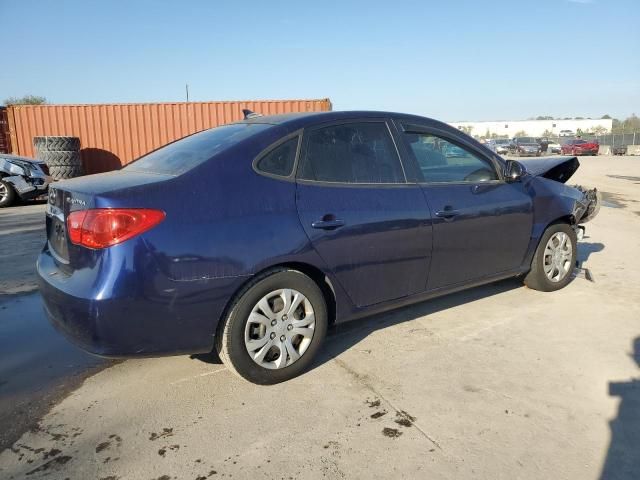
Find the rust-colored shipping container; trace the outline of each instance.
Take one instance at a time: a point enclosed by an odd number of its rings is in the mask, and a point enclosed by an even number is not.
[[[330,99],[307,100],[242,101],[224,102],[189,102],[138,104],[49,105],[15,105],[7,108],[11,147],[13,154],[34,157],[33,137],[52,135],[75,136],[80,138],[82,160],[85,173],[98,173],[119,168],[144,154],[170,142],[196,132],[242,119],[242,108],[266,115],[299,112],[332,110]]]
[[[6,107],[0,107],[0,153],[9,153],[11,150],[9,140],[10,141],[8,120]]]

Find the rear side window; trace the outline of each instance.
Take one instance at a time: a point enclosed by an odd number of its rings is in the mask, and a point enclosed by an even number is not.
[[[258,170],[264,173],[286,177],[291,175],[295,160],[299,137],[297,136],[286,141],[269,152],[260,159],[256,165]]]
[[[259,132],[271,127],[267,124],[258,124],[240,123],[227,125],[200,132],[167,145],[144,156],[128,165],[123,169],[127,170],[176,175],[183,173],[201,164],[222,151]]]
[[[334,125],[310,131],[306,136],[306,149],[300,179],[326,182],[379,184],[404,183],[405,179],[399,157],[386,124],[382,122],[353,123]]]

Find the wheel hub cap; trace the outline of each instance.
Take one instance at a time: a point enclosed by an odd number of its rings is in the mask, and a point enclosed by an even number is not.
[[[313,307],[308,299],[301,293],[292,289],[280,289],[271,292],[261,298],[253,308],[246,323],[244,336],[246,349],[253,361],[262,367],[270,369],[280,369],[295,363],[307,350],[312,340],[315,329],[315,319]]]
[[[544,255],[544,270],[545,274],[549,280],[556,283],[565,279],[572,269],[571,265],[573,249],[569,236],[563,232],[557,232],[550,237],[545,248]]]

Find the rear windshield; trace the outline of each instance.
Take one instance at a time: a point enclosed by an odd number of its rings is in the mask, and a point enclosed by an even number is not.
[[[240,123],[222,126],[194,134],[160,148],[142,157],[126,166],[123,170],[139,171],[175,175],[183,173],[203,163],[216,154],[259,132],[272,126],[264,124]]]

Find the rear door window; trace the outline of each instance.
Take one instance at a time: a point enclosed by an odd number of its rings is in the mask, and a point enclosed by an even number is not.
[[[400,160],[386,123],[382,122],[356,122],[317,128],[305,134],[305,150],[303,164],[298,178],[312,181],[355,184],[393,184],[406,182]]]
[[[127,165],[124,170],[138,171],[174,175],[179,175],[203,163],[222,151],[272,126],[267,124],[243,123],[222,126],[197,133],[171,143],[152,152]]]

